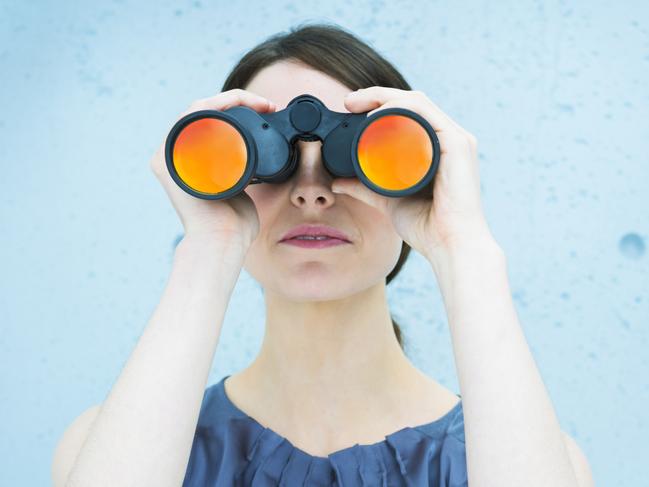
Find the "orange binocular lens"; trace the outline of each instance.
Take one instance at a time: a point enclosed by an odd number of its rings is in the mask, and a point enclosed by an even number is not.
[[[248,160],[248,153],[243,136],[233,125],[224,120],[213,118],[201,118],[186,125],[176,138],[173,150],[173,157],[175,168],[180,178],[195,190],[204,193],[221,193],[235,186],[244,174]]]
[[[365,176],[374,184],[384,189],[393,191],[407,189],[414,186],[425,177],[429,170],[433,160],[433,147],[430,137],[422,125],[412,118],[401,115],[386,115],[376,119],[365,128],[358,141],[357,154],[359,165]]]

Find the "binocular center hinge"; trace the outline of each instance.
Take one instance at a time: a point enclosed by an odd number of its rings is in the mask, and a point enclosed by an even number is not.
[[[321,119],[321,111],[314,103],[308,100],[299,102],[291,109],[290,116],[290,120],[293,126],[299,131],[303,133],[309,133],[316,129],[320,123]]]

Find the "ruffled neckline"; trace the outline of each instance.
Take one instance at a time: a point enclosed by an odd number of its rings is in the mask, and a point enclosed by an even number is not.
[[[310,454],[294,445],[289,440],[273,430],[261,424],[254,418],[246,413],[233,403],[225,391],[225,380],[231,375],[226,375],[217,384],[217,390],[222,400],[232,412],[238,416],[243,417],[251,421],[252,423],[285,442],[289,443],[294,448],[314,459],[325,461],[357,447],[362,447],[376,448],[379,444],[383,444],[388,440],[408,435],[415,431],[418,431],[434,437],[443,437],[446,432],[449,422],[461,412],[462,404],[461,398],[452,408],[439,418],[430,422],[414,426],[407,426],[385,436],[385,440],[380,440],[374,443],[366,444],[355,443],[354,445],[340,449],[329,454],[325,457]]]
[[[199,418],[197,432],[197,443],[208,451],[220,445],[221,453],[210,453],[210,457],[223,456],[221,462],[244,460],[238,467],[229,485],[243,486],[272,485],[266,483],[266,479],[274,479],[273,485],[329,485],[346,486],[429,485],[430,480],[442,478],[456,480],[443,484],[449,487],[466,485],[463,409],[461,398],[451,409],[436,420],[415,426],[407,426],[385,436],[384,440],[369,444],[357,444],[332,452],[325,457],[310,454],[292,444],[288,439],[262,424],[235,405],[226,394],[224,385],[227,375],[207,390]],[[200,480],[201,476],[197,471],[193,474]]]

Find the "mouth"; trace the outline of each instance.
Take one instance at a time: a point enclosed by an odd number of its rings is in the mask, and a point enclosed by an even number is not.
[[[304,248],[324,248],[352,243],[347,234],[336,228],[324,225],[316,224],[304,224],[293,228],[285,234],[279,242],[288,244]]]
[[[317,238],[304,238],[298,237],[279,241],[281,243],[303,248],[326,248],[341,245],[351,244],[347,241],[334,238],[327,237]]]

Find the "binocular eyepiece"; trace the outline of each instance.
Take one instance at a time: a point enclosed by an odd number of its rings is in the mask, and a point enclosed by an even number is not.
[[[366,113],[347,113],[331,111],[315,96],[304,94],[292,99],[285,109],[270,113],[259,113],[249,107],[237,106],[224,110],[200,110],[184,116],[174,124],[167,137],[165,147],[166,164],[172,178],[184,191],[199,198],[212,200],[232,197],[244,190],[248,184],[284,182],[293,174],[299,161],[295,140],[322,141],[321,151],[324,168],[334,177],[356,177],[372,190],[385,196],[400,197],[416,193],[426,187],[432,180],[439,164],[439,141],[431,125],[419,114],[403,108],[385,108],[368,117]]]

